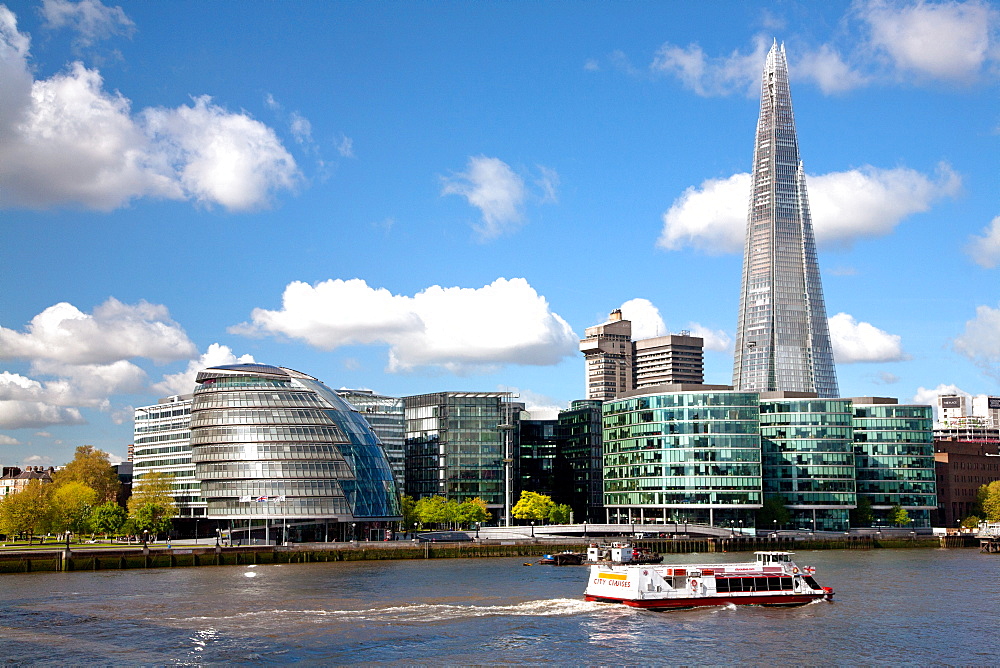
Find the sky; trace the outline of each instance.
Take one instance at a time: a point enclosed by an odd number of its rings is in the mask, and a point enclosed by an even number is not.
[[[61,466],[85,443],[124,459],[132,436],[132,409],[191,390],[197,369],[244,360],[283,366],[313,375],[331,387],[363,388],[396,397],[438,391],[512,391],[541,417],[585,396],[580,337],[620,307],[640,338],[687,330],[706,339],[706,383],[729,385],[761,68],[774,39],[786,46],[801,157],[805,167],[841,394],[931,403],[939,393],[1000,394],[1000,4],[988,2],[257,2],[128,2],[48,0],[0,4],[0,464]]]

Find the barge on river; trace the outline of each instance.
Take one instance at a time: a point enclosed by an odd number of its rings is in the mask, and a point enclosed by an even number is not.
[[[658,566],[601,564],[592,566],[585,596],[586,601],[619,603],[634,607],[664,610],[725,605],[797,606],[820,600],[833,600],[833,588],[820,586],[813,577],[815,568],[797,566],[788,552],[756,552],[754,562],[705,565]]]

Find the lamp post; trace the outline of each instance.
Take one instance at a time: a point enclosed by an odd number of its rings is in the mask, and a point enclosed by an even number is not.
[[[413,538],[416,538],[417,529],[418,525],[415,521],[413,524]]]
[[[741,537],[743,537],[743,520],[741,519],[740,518],[739,522]]]
[[[195,544],[198,544],[198,534],[199,536],[198,530],[198,526],[199,520],[195,518]]]
[[[143,529],[143,547],[145,550],[148,546],[148,530]]]
[[[773,534],[776,538],[778,532],[777,523],[778,525],[777,519],[773,519],[773,527],[774,529]]]
[[[534,526],[535,522],[533,520],[531,523],[531,537],[534,538]]]
[[[221,529],[217,527],[216,530],[216,548],[219,548],[220,546],[221,533]]]
[[[479,539],[480,535],[481,522],[476,522],[476,539]]]
[[[351,540],[353,543],[356,539],[356,533],[355,535],[356,527],[356,523],[352,522],[351,527],[352,528],[351,535]]]
[[[66,550],[69,551],[70,549],[70,544],[71,534],[70,530],[65,532],[66,544]]]

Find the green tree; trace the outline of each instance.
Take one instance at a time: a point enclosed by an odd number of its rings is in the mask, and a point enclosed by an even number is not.
[[[42,483],[37,479],[32,479],[20,492],[6,496],[0,504],[0,533],[10,536],[26,534],[30,545],[36,532],[40,533],[50,530],[50,512],[49,497],[51,485]]]
[[[50,495],[50,505],[53,529],[60,532],[69,530],[75,534],[81,534],[89,531],[89,521],[91,513],[97,499],[97,491],[82,483],[74,481],[68,481],[54,488]]]
[[[98,506],[93,509],[91,516],[91,530],[97,533],[103,534],[106,538],[110,535],[116,535],[124,526],[128,517],[127,511],[115,502],[110,502]]]
[[[572,511],[571,505],[565,504],[560,504],[558,505],[554,505],[550,508],[547,520],[553,524],[569,524]]]
[[[1000,521],[1000,481],[994,481],[980,487],[977,497],[985,520],[993,522]]]
[[[792,517],[786,505],[788,501],[784,496],[779,495],[775,496],[769,496],[765,498],[762,508],[755,513],[756,528],[770,530],[776,528],[780,528],[787,527],[792,521]]]
[[[402,495],[401,499],[402,531],[406,532],[412,530],[414,526],[419,520],[416,510],[416,500],[407,495]]]
[[[475,523],[480,523],[489,521],[492,517],[491,513],[488,511],[486,503],[481,498],[477,497],[459,504],[457,515],[460,524],[470,527]]]
[[[116,500],[120,488],[120,484],[117,474],[109,462],[107,454],[89,445],[76,447],[74,459],[59,471],[55,472],[53,479],[54,484],[58,487],[70,482],[76,482],[88,486],[97,493],[97,504]]]
[[[170,531],[171,526],[170,520],[173,515],[169,514],[169,508],[162,504],[149,502],[139,505],[132,514],[131,517],[137,535],[147,531],[153,536]]]
[[[148,474],[135,481],[135,487],[133,493],[128,502],[128,509],[129,517],[133,522],[137,534],[145,530],[155,534],[170,530],[170,519],[177,515],[177,509],[172,494],[172,476],[157,472]]]
[[[898,527],[908,525],[910,521],[910,518],[906,510],[897,504],[890,509],[887,515],[887,521],[891,524]]]
[[[970,528],[974,529],[978,527],[981,521],[980,517],[974,515],[970,515],[961,521],[960,526],[963,528]]]
[[[433,496],[422,498],[415,503],[415,511],[420,524],[440,525],[448,522],[452,516],[452,512],[448,508],[448,500],[443,496]]]
[[[849,511],[850,525],[854,527],[867,527],[872,526],[874,519],[874,515],[870,498],[866,496],[858,495],[856,508]]]
[[[511,511],[512,516],[517,519],[530,520],[542,520],[547,519],[552,508],[555,504],[549,496],[525,490],[521,494],[520,498]]]

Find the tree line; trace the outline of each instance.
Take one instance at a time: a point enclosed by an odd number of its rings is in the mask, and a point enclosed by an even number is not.
[[[52,483],[43,483],[38,479],[31,479],[21,491],[6,496],[0,503],[0,533],[9,537],[26,537],[30,545],[36,535],[72,533],[78,535],[139,535],[145,532],[154,535],[169,531],[171,518],[177,515],[176,505],[172,497],[171,477],[164,474],[150,474],[141,479],[124,507],[117,502],[122,486],[106,454],[89,445],[76,447],[74,459],[62,469],[53,473]]]
[[[422,529],[428,527],[455,529],[471,529],[475,525],[490,521],[492,516],[483,500],[477,497],[463,502],[447,499],[443,496],[431,496],[416,500],[409,496],[403,494],[402,499],[403,530],[408,531],[415,527]],[[556,524],[564,524],[570,522],[571,508],[566,504],[557,504],[547,495],[524,491],[510,513],[515,519],[541,521]]]

